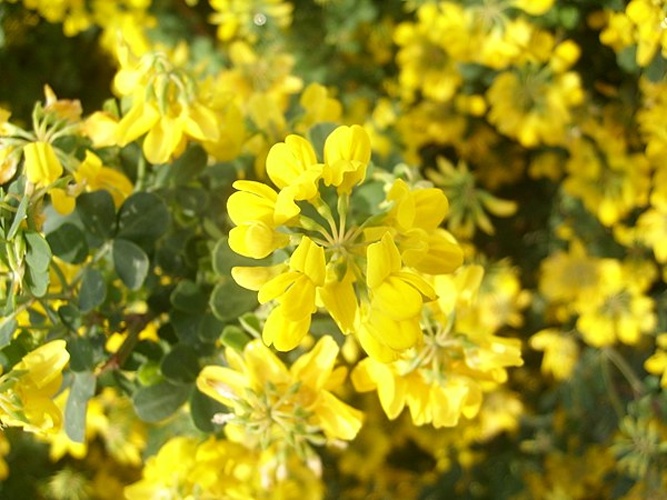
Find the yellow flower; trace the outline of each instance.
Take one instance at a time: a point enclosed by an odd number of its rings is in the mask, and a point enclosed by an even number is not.
[[[228,366],[205,366],[197,378],[197,387],[204,393],[229,407],[231,413],[219,416],[219,421],[226,423],[226,433],[231,440],[242,443],[252,449],[271,452],[279,462],[274,465],[280,466],[287,457],[295,453],[303,460],[317,467],[319,460],[311,446],[339,440],[349,441],[355,437],[362,425],[362,413],[337,399],[331,392],[342,383],[345,373],[345,368],[333,369],[340,348],[331,337],[326,336],[321,338],[309,352],[299,357],[288,369],[273,352],[259,340],[253,340],[246,345],[242,353],[227,348],[226,355]]]
[[[542,261],[539,285],[539,289],[549,301],[564,304],[571,313],[578,303],[589,303],[596,300],[599,289],[604,281],[620,273],[619,262],[613,259],[606,259],[594,257],[587,255],[584,245],[578,240],[574,240],[570,245],[569,251],[556,251]]]
[[[324,164],[322,175],[325,185],[332,185],[337,187],[338,193],[349,193],[355,185],[359,184],[365,179],[367,166],[370,160],[371,152],[370,139],[364,128],[358,125],[337,127],[327,138],[324,147]]]
[[[25,355],[20,362],[15,365],[10,372],[0,377],[0,420],[4,425],[21,427],[30,432],[40,433],[57,432],[62,422],[62,414],[53,400],[62,383],[62,371],[69,361],[69,357],[64,340],[54,340],[39,347]]]
[[[359,320],[358,331],[359,341],[367,352],[378,359],[387,360],[395,359],[397,352],[415,346],[421,339],[420,317],[423,303],[437,298],[433,289],[420,275],[402,269],[400,254],[390,234],[386,232],[379,242],[369,245],[367,251],[367,273],[366,281],[369,292],[370,303],[364,308]]]
[[[575,339],[555,328],[548,328],[535,333],[530,339],[530,346],[534,349],[544,352],[541,367],[541,371],[545,374],[553,376],[555,380],[567,380],[573,372],[579,357],[579,348]]]
[[[257,40],[259,30],[268,25],[269,27],[276,26],[280,28],[287,28],[291,25],[293,5],[282,0],[211,0],[210,3],[215,12],[210,17],[210,23],[218,25],[217,36],[221,41],[229,41],[239,37],[252,42]]]
[[[491,331],[476,331],[469,333],[457,324],[458,315],[475,306],[482,277],[475,278],[481,268],[476,265],[458,272],[455,277],[443,276],[443,282],[436,280],[437,292],[442,296],[451,295],[445,303],[446,310],[440,309],[440,301],[432,303],[432,314],[426,322],[422,341],[410,347],[385,358],[366,348],[370,355],[355,366],[351,378],[356,390],[362,392],[377,391],[382,408],[390,419],[395,419],[408,406],[414,425],[431,424],[435,427],[451,427],[457,425],[461,416],[471,418],[476,415],[482,402],[484,390],[506,381],[506,367],[522,365],[520,342],[516,339],[496,337]],[[452,300],[451,294],[462,299]]]
[[[495,216],[506,217],[513,215],[517,209],[516,203],[511,201],[498,198],[478,186],[478,182],[474,174],[470,171],[466,162],[461,160],[455,168],[451,162],[439,156],[436,160],[438,171],[430,170],[427,175],[437,186],[441,187],[450,203],[450,210],[451,214],[448,221],[448,228],[457,236],[468,239],[473,237],[477,228],[490,235],[494,234],[495,230],[487,212]]]
[[[440,102],[445,102],[451,99],[462,82],[462,78],[456,67],[456,60],[453,56],[466,33],[461,27],[464,22],[462,18],[463,11],[461,7],[450,2],[441,2],[440,4],[426,3],[417,11],[417,23],[405,22],[397,25],[394,32],[394,41],[400,47],[395,59],[399,67],[399,81],[405,100],[412,101],[419,91],[428,99]]]
[[[40,141],[27,143],[23,149],[25,174],[28,181],[40,187],[46,187],[59,179],[63,172],[63,167],[57,156],[55,151],[52,145],[46,142]]]
[[[14,146],[0,147],[0,185],[3,185],[13,178],[16,173],[20,158],[21,150]]]
[[[552,145],[561,144],[566,138],[572,119],[572,109],[582,103],[584,97],[578,73],[572,71],[559,73],[555,73],[548,68],[533,64],[527,64],[515,70],[510,70],[500,73],[493,81],[486,94],[490,107],[487,119],[502,133],[517,140],[525,147],[534,147],[541,144]]]
[[[439,227],[447,215],[449,204],[447,198],[442,190],[434,188],[410,189],[406,182],[397,178],[385,198],[393,204],[385,222],[398,230],[397,245],[401,253],[401,257],[406,265],[426,274],[443,274],[451,272],[460,266],[463,260],[463,254],[459,245],[449,233]]]
[[[657,336],[656,343],[656,350],[644,363],[644,367],[647,372],[655,375],[660,376],[660,386],[667,389],[667,333],[662,333]]]
[[[567,176],[561,185],[567,193],[581,199],[587,209],[592,213],[606,226],[614,225],[635,209],[644,205],[648,202],[651,179],[651,166],[644,153],[628,153],[630,146],[623,134],[618,132],[619,123],[613,118],[614,108],[606,108],[602,121],[588,120],[581,124],[582,135],[569,144],[570,157],[566,163]]]
[[[553,5],[556,0],[513,0],[513,5],[518,8],[529,14],[537,16],[546,13]]]
[[[7,478],[9,474],[9,468],[7,463],[4,457],[8,455],[10,451],[10,444],[6,437],[4,432],[0,431],[0,480],[3,480]]]
[[[123,202],[133,191],[133,186],[129,179],[121,172],[112,168],[104,166],[101,159],[90,150],[86,150],[84,161],[82,162],[74,173],[74,179],[88,191],[93,191],[102,189],[107,191],[111,194],[116,206],[119,207]]]
[[[183,152],[189,139],[201,142],[210,142],[218,139],[219,127],[217,116],[201,98],[196,82],[193,77],[177,66],[177,61],[185,50],[180,45],[170,59],[166,54],[157,52],[146,54],[140,58],[135,58],[126,46],[120,53],[121,68],[114,77],[114,87],[119,94],[131,99],[131,105],[115,127],[116,143],[123,147],[145,134],[142,147],[146,159],[153,164],[162,164]]]
[[[115,146],[117,142],[116,140],[117,134],[116,130],[118,125],[118,118],[104,111],[96,111],[86,118],[83,124],[83,131],[87,137],[91,139],[94,148],[99,148]]]
[[[362,126],[338,126],[324,142],[324,165],[319,164],[313,146],[300,136],[292,135],[272,147],[267,159],[267,172],[280,191],[258,182],[238,180],[233,186],[240,190],[229,196],[228,214],[236,226],[230,231],[229,246],[237,253],[259,259],[272,254],[276,249],[300,242],[286,266],[279,262],[271,268],[234,268],[231,275],[244,288],[258,291],[261,304],[277,299],[278,304],[269,314],[263,329],[263,339],[280,350],[289,350],[297,346],[310,327],[311,316],[319,306],[327,310],[342,332],[357,334],[364,349],[375,356],[390,359],[399,351],[415,344],[421,338],[420,325],[421,310],[424,302],[435,298],[431,286],[417,273],[422,272],[435,274],[450,272],[461,264],[463,253],[453,237],[439,226],[446,215],[448,203],[441,191],[435,188],[412,189],[402,180],[396,181],[375,216],[359,220],[351,203],[355,188],[366,180],[367,165],[370,160],[370,140]],[[335,186],[337,193],[335,210],[328,204],[332,191],[325,186]]]
[[[652,331],[656,324],[655,304],[653,298],[645,294],[646,289],[651,283],[636,275],[635,268],[630,264],[622,263],[613,259],[605,259],[605,266],[598,269],[604,271],[589,290],[575,299],[571,304],[571,311],[578,315],[576,326],[584,341],[591,346],[600,347],[612,345],[619,341],[631,345],[637,344],[640,340],[641,335]]]
[[[297,135],[287,135],[284,142],[280,142],[272,146],[266,158],[266,172],[273,183],[280,189],[279,196],[287,196],[293,200],[310,200],[319,194],[317,184],[322,174],[322,165],[318,164],[315,152],[311,144],[305,139]]]
[[[330,96],[326,88],[320,84],[315,82],[308,85],[303,91],[299,100],[300,106],[304,109],[304,113],[299,119],[298,126],[300,131],[305,131],[317,123],[324,123],[326,122],[335,123],[339,121],[342,114],[342,106],[340,102],[334,98]]]
[[[324,285],[326,266],[324,249],[313,242],[304,236],[289,260],[289,271],[280,274],[266,283],[259,290],[258,297],[259,303],[265,303],[277,299],[278,305],[270,313],[265,324],[262,336],[267,345],[273,344],[279,351],[287,351],[295,348],[307,333],[310,326],[311,315],[316,309],[316,288]]]
[[[197,442],[194,438],[179,436],[170,439],[162,446],[156,455],[149,458],[146,462],[143,472],[143,478],[139,481],[128,486],[124,490],[125,497],[129,500],[148,500],[154,498],[158,492],[168,492],[169,498],[175,498],[175,496],[193,489],[195,487],[188,480],[188,475],[195,462]]]
[[[275,250],[288,244],[289,238],[286,234],[276,231],[277,227],[288,222],[296,217],[300,210],[293,200],[284,197],[279,199],[279,195],[274,190],[262,183],[251,181],[236,181],[233,185],[238,191],[232,194],[228,200],[227,207],[229,217],[236,226],[229,232],[229,245],[235,252],[245,256],[258,259],[266,257]]]

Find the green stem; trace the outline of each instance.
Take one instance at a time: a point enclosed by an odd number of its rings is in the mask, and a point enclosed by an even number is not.
[[[337,225],[330,208],[319,196],[313,200],[313,204],[320,215],[326,220],[329,225],[332,232],[331,236],[332,236],[334,241],[339,241],[340,237],[338,230]]]
[[[140,154],[137,166],[137,178],[135,188],[135,192],[139,192],[144,190],[145,186],[146,179],[147,165],[146,159],[145,159],[142,151]]]
[[[645,391],[644,385],[631,367],[619,352],[612,347],[606,347],[602,351],[623,375],[631,386],[636,397],[641,396]]]
[[[602,360],[601,367],[602,373],[605,385],[607,389],[611,403],[616,413],[619,420],[624,417],[624,408],[620,398],[612,380],[609,368],[609,363],[610,359],[607,357]]]

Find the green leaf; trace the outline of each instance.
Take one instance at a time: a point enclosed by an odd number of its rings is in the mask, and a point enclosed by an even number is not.
[[[26,245],[26,250],[25,261],[30,267],[36,271],[43,272],[47,272],[51,260],[52,254],[49,245],[44,237],[36,231],[26,231],[24,234]]]
[[[239,351],[242,351],[245,346],[251,339],[244,330],[237,326],[233,325],[227,325],[220,336],[220,342],[227,347],[229,347]]]
[[[112,252],[114,267],[116,272],[125,285],[132,290],[140,288],[147,276],[150,264],[149,259],[144,250],[131,241],[123,239],[113,239]]]
[[[8,231],[6,236],[6,240],[10,241],[14,239],[23,221],[26,219],[30,198],[29,196],[23,196],[19,204],[15,214],[11,225]]]
[[[137,378],[141,385],[146,386],[151,386],[158,383],[163,380],[163,378],[160,369],[160,363],[152,360],[148,360],[143,363],[140,366],[137,370]]]
[[[215,414],[228,412],[228,409],[220,403],[204,394],[195,388],[192,392],[190,399],[190,412],[194,425],[201,431],[207,433],[212,433],[216,431],[216,426],[212,421]]]
[[[617,53],[617,62],[620,68],[626,72],[630,74],[634,74],[638,72],[639,68],[636,61],[636,57],[637,51],[636,46],[629,46],[624,48]]]
[[[204,342],[209,343],[215,342],[219,337],[224,327],[224,323],[210,313],[203,316],[198,329],[198,338]]]
[[[93,347],[89,339],[85,337],[75,337],[67,341],[67,349],[70,355],[70,367],[73,372],[82,372],[93,369],[94,365]]]
[[[258,304],[255,292],[242,288],[230,279],[216,285],[211,295],[209,303],[215,316],[222,321],[230,321],[257,307]]]
[[[170,321],[178,339],[182,342],[189,344],[194,344],[199,342],[198,332],[199,330],[199,325],[202,319],[202,315],[198,314],[194,315],[185,313],[177,310],[172,310],[170,313]]]
[[[71,223],[64,223],[45,237],[54,255],[68,263],[75,264],[82,263],[88,255],[88,246],[84,234],[78,227]]]
[[[667,72],[667,61],[659,52],[653,59],[650,64],[646,67],[644,73],[647,78],[652,82],[657,83],[663,81]]]
[[[134,408],[139,418],[146,422],[159,422],[173,415],[187,400],[190,394],[192,387],[191,385],[177,385],[167,381],[163,381],[148,387],[139,388],[133,396],[132,400]]]
[[[571,30],[575,28],[580,21],[579,8],[573,5],[565,6],[560,8],[559,13],[560,22],[565,29]]]
[[[28,288],[34,297],[42,297],[47,291],[50,280],[48,271],[39,271],[32,267],[28,267],[24,277]]]
[[[115,208],[112,196],[107,190],[99,190],[88,193],[83,193],[77,197],[76,210],[85,228],[87,237],[92,236],[91,243],[95,246],[99,246],[113,234],[115,221]]]
[[[192,281],[188,280],[183,280],[178,283],[170,295],[170,301],[174,308],[184,312],[193,314],[202,313],[206,310],[208,300],[208,296]]]
[[[181,187],[175,194],[175,198],[183,214],[188,217],[194,217],[205,213],[209,205],[209,194],[205,189],[198,187]]]
[[[16,319],[12,318],[8,320],[2,319],[0,325],[0,349],[4,348],[5,346],[9,345],[16,330],[18,326]]]
[[[185,152],[171,163],[171,175],[172,185],[179,186],[186,184],[191,179],[197,176],[205,169],[208,157],[206,151],[200,146],[192,143]]]
[[[168,208],[162,199],[153,193],[139,192],[129,197],[120,208],[118,216],[118,237],[135,243],[145,249],[150,248],[160,236],[166,232],[169,226],[170,218]]]
[[[73,332],[77,332],[77,331],[81,325],[81,312],[72,302],[68,302],[58,308],[58,315],[63,324],[70,330]]]
[[[64,425],[67,436],[73,441],[81,443],[85,441],[86,419],[86,415],[88,402],[95,392],[96,384],[96,378],[92,372],[87,371],[74,373],[72,382],[64,413]]]
[[[199,360],[197,353],[190,345],[184,344],[176,344],[168,354],[163,359],[160,367],[162,374],[166,379],[175,384],[189,384],[195,381],[200,371]]]
[[[83,273],[79,294],[78,307],[84,313],[88,313],[104,302],[107,292],[106,283],[102,274],[98,269],[88,268]]]

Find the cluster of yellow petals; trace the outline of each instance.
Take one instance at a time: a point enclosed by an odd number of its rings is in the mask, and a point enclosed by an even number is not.
[[[149,52],[139,57],[135,56],[127,46],[121,45],[118,52],[120,67],[114,78],[114,88],[118,95],[126,99],[128,106],[120,120],[103,111],[98,111],[88,118],[86,128],[96,148],[115,145],[123,147],[143,136],[142,150],[147,160],[153,164],[162,164],[183,152],[189,140],[204,142],[215,142],[219,137],[219,126],[217,114],[202,100],[192,76],[177,66],[182,58],[183,46],[170,56],[163,52]]]
[[[600,40],[605,44],[611,46],[614,50],[619,51],[632,46],[636,46],[636,64],[642,67],[649,65],[656,55],[667,56],[667,31],[665,27],[665,22],[667,10],[667,4],[662,0],[631,0],[625,7],[625,11],[619,12],[609,11],[606,27],[600,34]]]
[[[0,422],[5,426],[18,426],[29,432],[40,433],[48,433],[57,432],[61,427],[63,418],[62,413],[53,400],[61,386],[63,377],[62,372],[69,361],[69,354],[66,349],[66,342],[62,340],[54,340],[40,346],[27,354],[7,373],[0,377]]]
[[[632,265],[615,259],[594,257],[587,255],[581,243],[575,240],[570,245],[569,251],[558,251],[543,261],[540,291],[550,302],[555,317],[562,323],[575,316],[577,330],[586,344],[596,347],[612,346],[618,342],[635,346],[641,340],[641,336],[653,330],[657,323],[654,300],[646,294],[651,281],[643,280]],[[556,336],[556,329],[547,329],[535,334],[531,340],[539,350],[563,351],[562,357],[572,358],[577,349],[572,343],[571,333],[562,332]],[[559,371],[543,367],[559,378]],[[548,358],[546,364],[551,364]]]
[[[365,351],[378,359],[392,360],[403,350],[415,345],[421,338],[420,320],[423,304],[436,298],[432,288],[419,273],[440,274],[452,272],[462,263],[463,254],[455,239],[440,226],[448,211],[448,202],[441,190],[434,188],[413,188],[399,178],[388,189],[386,201],[389,208],[371,225],[346,227],[354,214],[349,213],[349,201],[356,187],[365,181],[371,154],[370,139],[365,129],[358,125],[336,127],[326,138],[323,150],[323,162],[319,162],[313,146],[302,136],[291,135],[271,148],[267,156],[266,173],[278,190],[256,181],[236,181],[233,186],[238,190],[228,199],[228,213],[236,226],[230,231],[229,244],[233,251],[258,260],[272,255],[276,250],[297,244],[287,263],[266,267],[235,267],[231,274],[242,287],[257,291],[260,303],[275,303],[263,327],[263,340],[283,352],[295,348],[308,333],[312,315],[321,307],[328,311],[344,334],[355,333]],[[329,188],[334,189],[337,200],[338,221],[324,198]],[[310,216],[311,210],[329,224],[328,230]]]
[[[477,415],[483,400],[484,391],[506,380],[506,367],[522,365],[520,340],[495,336],[496,327],[484,329],[477,325],[471,326],[465,317],[480,315],[486,305],[477,298],[485,271],[478,264],[461,267],[455,274],[436,276],[433,289],[441,298],[428,306],[434,320],[427,325],[423,342],[409,349],[404,349],[398,357],[388,362],[369,357],[360,361],[351,374],[356,391],[377,391],[382,408],[390,419],[396,419],[407,406],[414,425],[432,424],[435,428],[456,426],[462,417],[471,418]]]
[[[313,445],[353,440],[362,425],[362,413],[340,400],[333,392],[343,384],[346,373],[345,367],[335,367],[339,349],[332,337],[324,336],[307,352],[294,361],[289,369],[260,339],[250,341],[240,353],[230,348],[225,351],[227,366],[211,365],[204,367],[197,378],[197,387],[205,394],[227,406],[231,413],[219,415],[216,421],[225,424],[225,431],[230,440],[268,457],[279,457],[272,467],[280,469],[291,455],[296,455],[317,473],[321,470],[318,457],[312,449]]]

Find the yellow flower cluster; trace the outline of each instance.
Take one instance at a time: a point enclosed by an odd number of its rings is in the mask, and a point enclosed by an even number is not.
[[[604,44],[612,46],[616,52],[632,46],[636,46],[636,61],[639,66],[648,66],[657,54],[667,55],[667,37],[665,33],[667,10],[667,4],[662,0],[630,0],[622,12],[610,11],[606,13],[608,17],[606,26],[599,37]]]
[[[387,361],[395,358],[400,352],[421,343],[420,322],[423,304],[436,298],[433,288],[419,273],[444,274],[455,270],[462,262],[462,251],[451,235],[439,226],[447,214],[448,202],[442,191],[434,188],[413,188],[399,178],[387,190],[386,201],[389,208],[373,217],[356,222],[350,205],[355,189],[366,179],[371,155],[370,139],[362,126],[339,126],[327,136],[324,146],[323,162],[319,162],[313,146],[301,136],[291,135],[270,149],[266,162],[267,174],[278,190],[256,181],[235,181],[234,186],[238,191],[228,199],[228,213],[235,226],[229,233],[229,246],[239,254],[256,259],[262,259],[291,244],[297,244],[287,262],[267,267],[237,267],[232,270],[233,278],[243,287],[257,291],[260,303],[276,302],[263,327],[263,341],[282,351],[294,349],[309,331],[312,315],[320,306],[326,309],[344,334],[354,333],[366,352],[378,359]],[[327,193],[337,197],[335,213],[326,200]]]
[[[230,413],[216,415],[215,422],[225,424],[226,434],[230,440],[260,454],[261,474],[273,482],[285,479],[288,464],[295,455],[319,477],[322,469],[320,458],[311,446],[353,440],[361,427],[363,414],[338,399],[333,393],[344,381],[346,371],[344,367],[334,368],[339,349],[332,337],[325,336],[307,353],[299,357],[288,370],[275,354],[258,339],[251,341],[240,354],[231,349],[225,351],[228,366],[209,365],[202,370],[197,380],[198,387],[203,393],[224,404],[230,409]]]
[[[435,428],[457,426],[461,415],[470,418],[476,416],[482,403],[482,392],[507,380],[506,367],[522,365],[520,340],[493,335],[500,324],[485,324],[484,314],[494,322],[504,322],[499,315],[490,314],[480,291],[485,271],[479,264],[463,267],[453,275],[443,275],[435,277],[434,288],[440,298],[430,309],[431,318],[427,324],[423,345],[404,351],[397,360],[387,364],[368,357],[359,362],[351,374],[356,390],[364,392],[376,390],[385,413],[391,419],[396,418],[406,406],[410,409],[412,420],[416,425],[432,424]],[[493,295],[496,303],[504,296],[511,300],[513,294],[494,289],[489,295]]]
[[[57,432],[62,425],[63,415],[53,400],[62,383],[62,372],[69,360],[69,355],[66,349],[66,342],[62,340],[54,340],[38,347],[24,356],[11,370],[0,377],[0,421],[3,426],[15,426],[20,427],[29,432],[40,433],[50,433]]]
[[[185,47],[173,54],[173,61],[163,52],[150,52],[138,58],[125,46],[119,48],[120,68],[114,79],[114,87],[118,95],[127,99],[128,107],[119,120],[105,112],[97,112],[87,119],[87,131],[95,147],[124,146],[143,136],[143,151],[147,160],[154,164],[162,164],[183,152],[189,139],[202,142],[218,140],[219,126],[217,116],[202,100],[193,77],[179,67],[177,62],[186,56]]]
[[[23,171],[27,182],[26,195],[38,197],[46,191],[50,195],[53,205],[60,213],[67,214],[74,209],[75,199],[81,192],[102,189],[108,190],[118,206],[132,192],[133,186],[124,174],[115,169],[103,165],[102,160],[91,150],[87,149],[83,161],[79,160],[73,152],[64,148],[60,145],[64,139],[78,136],[82,132],[81,106],[78,101],[58,99],[48,84],[44,89],[46,97],[44,104],[38,105],[33,116],[32,130],[27,131],[7,121],[0,128],[0,181],[7,182],[16,175],[22,159]]]

